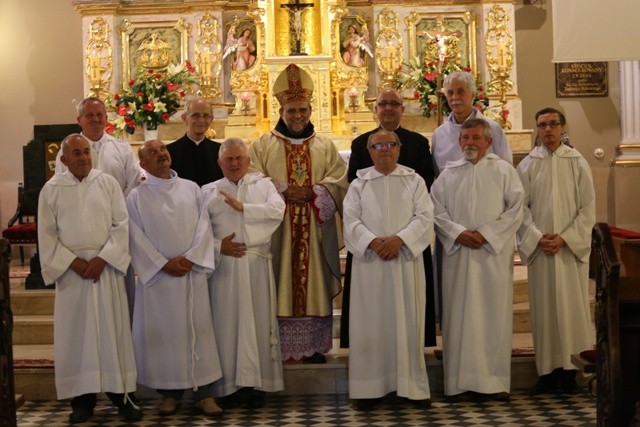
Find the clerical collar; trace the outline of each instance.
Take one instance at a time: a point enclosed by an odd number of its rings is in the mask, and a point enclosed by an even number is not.
[[[205,136],[201,139],[197,141],[190,137],[190,136],[187,132],[186,135],[197,147],[205,138],[206,140],[206,136]]]
[[[289,131],[281,117],[275,127],[275,130],[282,134],[284,136],[291,139],[306,139],[310,137],[314,134],[314,126],[310,121],[300,134],[294,135]]]

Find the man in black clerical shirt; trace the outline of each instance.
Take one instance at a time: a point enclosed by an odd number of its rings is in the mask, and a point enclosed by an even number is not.
[[[406,129],[399,125],[404,109],[402,97],[395,89],[382,89],[377,96],[374,112],[382,129],[395,132],[401,141],[401,145],[398,163],[411,168],[424,179],[428,189],[433,182],[435,174],[428,140],[420,134]],[[436,346],[434,291],[431,252],[430,246],[423,253],[427,289],[427,296],[425,340],[425,346]],[[379,127],[355,138],[352,142],[348,170],[348,181],[350,182],[355,179],[357,170],[373,166],[373,162],[368,152],[367,143],[370,134],[377,132]],[[341,347],[348,347],[349,296],[352,255],[348,252],[344,283],[343,306],[341,320]]]
[[[186,102],[185,112],[181,116],[187,127],[187,132],[183,137],[166,146],[172,159],[172,169],[176,171],[179,177],[193,181],[202,186],[224,177],[218,163],[218,155],[220,144],[204,136],[213,120],[213,109],[210,103],[201,98],[194,98]]]

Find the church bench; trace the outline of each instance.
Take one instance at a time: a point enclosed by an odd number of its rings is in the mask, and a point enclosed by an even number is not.
[[[636,402],[640,401],[640,277],[620,276],[620,265],[608,225],[603,223],[599,223],[594,226],[592,234],[592,249],[595,259],[596,299],[596,353],[597,387],[597,426],[629,426],[635,414]]]

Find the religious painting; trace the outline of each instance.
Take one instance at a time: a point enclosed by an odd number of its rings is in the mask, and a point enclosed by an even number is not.
[[[122,49],[122,88],[127,90],[129,81],[136,78],[139,66],[146,69],[163,69],[170,65],[177,65],[185,63],[188,58],[188,42],[190,25],[184,23],[183,18],[176,21],[131,22],[127,20],[119,27],[121,33]]]
[[[237,72],[250,69],[255,64],[257,57],[257,49],[256,30],[254,22],[249,20],[240,20],[236,18],[231,24],[228,31],[223,52],[223,59],[229,56],[232,71]]]
[[[367,56],[373,57],[373,50],[370,43],[370,35],[368,27],[365,20],[359,15],[357,16],[348,16],[343,18],[340,23],[340,55],[345,64],[355,67],[365,67]]]
[[[410,56],[419,58],[420,62],[445,62],[457,64],[460,68],[469,68],[477,75],[476,42],[476,34],[475,21],[469,12],[440,14],[415,12],[406,19],[409,28]]]

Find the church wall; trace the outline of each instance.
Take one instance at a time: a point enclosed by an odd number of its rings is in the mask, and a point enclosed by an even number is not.
[[[17,182],[22,180],[22,147],[32,136],[34,124],[72,123],[76,120],[72,100],[83,98],[82,41],[82,23],[80,15],[74,10],[70,0],[1,0],[0,5],[0,45],[3,59],[0,63],[0,79],[4,84],[0,93],[0,125],[3,131],[0,139],[3,152],[0,158],[0,217],[3,228],[15,210]],[[603,221],[612,220],[613,178],[609,165],[620,139],[619,120],[619,80],[617,63],[609,63],[609,96],[605,98],[555,98],[555,66],[551,63],[552,51],[551,0],[517,0],[515,7],[515,17],[517,52],[518,93],[522,99],[523,128],[535,129],[534,113],[544,106],[558,107],[565,111],[572,143],[581,151],[592,167],[597,192],[597,219]],[[605,150],[605,158],[597,161],[592,152],[599,147]]]
[[[575,98],[555,98],[555,65],[551,62],[553,53],[552,22],[552,9],[550,0],[518,0],[515,9],[515,16],[517,32],[516,37],[518,57],[518,92],[523,101],[523,128],[534,129],[535,138],[535,113],[541,109],[548,106],[564,111],[568,124],[567,129],[571,144],[581,152],[592,168],[596,193],[596,219],[600,221],[616,223],[609,205],[613,204],[614,197],[610,164],[616,153],[616,147],[621,140],[620,123],[619,67],[617,62],[609,63],[609,97]],[[606,154],[603,159],[597,160],[593,153],[596,148],[602,148]]]
[[[0,5],[0,81],[3,85],[0,89],[0,144],[2,151],[0,158],[0,212],[1,224],[4,229],[15,210],[17,199],[17,183],[23,180],[22,161],[22,148],[33,136],[33,125],[73,123],[76,116],[72,101],[82,99],[82,34],[81,17],[74,9],[69,0],[1,0]]]

